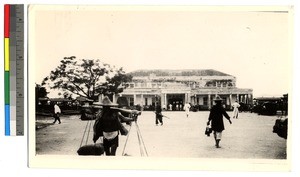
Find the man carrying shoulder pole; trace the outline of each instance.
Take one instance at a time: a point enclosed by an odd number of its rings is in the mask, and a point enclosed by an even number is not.
[[[157,102],[155,109],[156,118],[155,122],[157,127],[159,123],[162,125],[163,125],[163,118],[162,120],[163,116],[162,114],[161,111],[162,113],[161,105]]]

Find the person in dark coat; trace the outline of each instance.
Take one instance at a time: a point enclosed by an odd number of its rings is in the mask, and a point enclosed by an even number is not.
[[[158,103],[157,102],[155,109],[155,111],[156,117],[155,122],[157,126],[160,122],[161,125],[163,125],[163,118],[162,120],[163,116],[161,112],[162,112],[162,110],[161,105]]]
[[[219,143],[221,139],[222,135],[222,131],[225,130],[223,119],[223,115],[224,116],[228,119],[230,124],[232,124],[230,117],[226,112],[222,105],[222,99],[218,96],[216,96],[216,98],[214,100],[216,104],[217,105],[214,105],[210,111],[210,112],[208,120],[207,125],[210,125],[210,121],[211,123],[211,127],[213,131],[216,145],[215,143],[216,148],[220,148]]]
[[[119,105],[118,104],[112,103],[108,97],[106,96],[99,105],[103,106],[103,108],[101,112],[96,115],[96,120],[94,126],[94,134],[93,139],[94,143],[101,137],[103,136],[103,144],[106,157],[107,156],[115,156],[117,148],[118,148],[119,144],[119,132],[123,135],[127,135],[128,132],[121,122],[127,122],[136,121],[136,118],[131,118],[123,116],[119,111],[115,109],[111,109],[111,107],[115,107]]]

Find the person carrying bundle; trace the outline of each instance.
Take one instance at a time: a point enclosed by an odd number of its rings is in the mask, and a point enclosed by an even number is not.
[[[119,104],[112,103],[109,98],[105,96],[102,101],[99,105],[103,106],[103,110],[99,113],[96,116],[96,120],[93,128],[94,130],[94,134],[93,138],[94,144],[101,137],[103,137],[103,144],[106,157],[107,156],[115,156],[117,148],[118,148],[119,144],[119,132],[123,135],[127,135],[128,132],[121,122],[130,122],[135,121],[137,120],[137,116],[133,116],[133,118],[126,117],[122,115],[118,109],[113,109],[113,107],[117,107],[118,105]]]

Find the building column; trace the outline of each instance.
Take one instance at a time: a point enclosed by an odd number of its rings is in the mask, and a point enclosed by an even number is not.
[[[193,105],[196,105],[196,95],[194,95],[193,100]]]
[[[134,98],[133,102],[135,106],[136,104],[136,94],[133,94]]]
[[[237,96],[236,100],[239,102],[240,102],[239,98],[239,94],[237,94]]]
[[[141,96],[141,106],[144,106],[144,98],[142,93]]]
[[[165,92],[164,96],[164,100],[166,108],[166,110],[168,106],[167,103],[167,94]]]
[[[112,96],[113,101],[112,99],[113,104],[114,103],[116,103],[116,97],[114,93]]]
[[[191,97],[189,93],[185,94],[187,95],[187,99],[186,102],[190,103],[191,101]],[[184,102],[184,104],[185,104],[185,103]]]
[[[251,104],[252,106],[253,102],[253,99],[252,94],[250,94],[248,95],[249,99],[249,104]]]
[[[164,102],[164,96],[163,92],[160,96],[161,99],[160,100],[161,108],[163,108]]]
[[[232,104],[232,94],[230,94],[229,97],[230,107]]]
[[[211,96],[212,95],[208,94],[208,108],[211,109]]]
[[[98,99],[99,102],[102,102],[103,96],[103,94],[99,94]]]

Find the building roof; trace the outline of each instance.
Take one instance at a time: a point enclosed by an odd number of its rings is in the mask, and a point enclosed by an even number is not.
[[[38,100],[43,101],[48,101],[50,99],[47,97],[39,97]]]
[[[66,98],[65,98],[49,98],[50,101],[55,102],[69,102],[73,100]]]
[[[76,96],[76,100],[79,101],[86,102],[84,101],[92,102],[94,101],[85,97],[78,96],[77,98]]]
[[[276,101],[281,100],[281,97],[256,97],[258,98],[254,98],[253,100],[264,101]]]
[[[231,75],[218,71],[211,69],[202,69],[204,70],[199,69],[199,70],[194,69],[176,70],[160,69],[156,69],[154,70],[138,70],[128,73],[131,75],[135,77],[146,77],[151,75],[149,74],[154,74],[157,76],[231,76]]]

